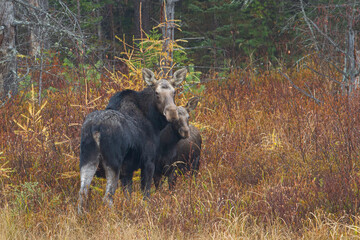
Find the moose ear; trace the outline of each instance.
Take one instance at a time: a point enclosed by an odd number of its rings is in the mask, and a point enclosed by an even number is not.
[[[196,108],[197,104],[198,106],[199,99],[198,97],[194,97],[190,99],[186,105],[185,108],[187,111],[189,113]]]
[[[182,68],[182,69],[175,71],[174,76],[173,74],[173,79],[170,80],[170,83],[175,87],[181,84],[181,83],[185,78],[187,73],[187,69],[186,68]]]
[[[155,74],[150,69],[144,68],[142,70],[143,79],[146,83],[147,85],[152,86],[156,83]]]

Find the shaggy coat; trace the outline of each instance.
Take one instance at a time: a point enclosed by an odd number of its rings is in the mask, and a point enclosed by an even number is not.
[[[201,149],[202,139],[200,133],[198,129],[192,125],[190,125],[190,136],[184,139],[178,137],[178,133],[171,127],[171,123],[161,132],[160,144],[162,147],[162,152],[160,158],[157,159],[156,164],[154,176],[154,183],[156,188],[158,189],[162,176],[168,177],[169,190],[173,190],[175,186],[177,175],[176,171],[178,171],[182,174],[184,174],[191,169],[193,175],[199,170]],[[173,139],[169,143],[168,139]]]
[[[90,184],[100,162],[105,172],[107,183],[104,199],[111,206],[113,202],[113,196],[117,187],[117,183],[120,176],[120,171],[124,165],[136,165],[142,169],[142,177],[141,186],[145,197],[149,196],[151,184],[155,167],[155,159],[157,150],[159,146],[160,131],[170,122],[178,119],[177,109],[174,103],[175,87],[181,83],[186,75],[186,69],[181,69],[174,73],[174,79],[169,81],[165,80],[155,80],[155,75],[151,70],[143,69],[143,77],[146,83],[150,86],[140,92],[129,90],[123,91],[114,95],[110,100],[106,110],[92,112],[86,117],[81,130],[80,157],[80,174],[81,184],[79,194],[79,204],[78,209],[81,213],[84,200],[87,196]]]
[[[157,155],[155,165],[158,170],[163,168],[167,164],[176,156],[177,150],[177,145],[181,139],[185,139],[190,136],[189,119],[189,114],[196,106],[198,102],[198,98],[192,98],[185,107],[177,107],[178,114],[179,118],[170,123],[161,131],[160,136],[160,142],[159,147],[157,151]],[[138,162],[134,161],[129,161],[125,160],[120,173],[120,178],[123,186],[126,192],[131,191],[132,179],[133,172],[142,167]],[[101,165],[96,173],[96,177],[105,177],[105,172]],[[158,183],[162,176],[161,169],[157,177],[154,174],[154,179],[157,189],[158,187]]]
[[[162,176],[165,175],[168,179],[169,187],[171,191],[174,186],[176,177],[175,173],[176,169],[184,171],[185,167],[189,165],[189,161],[194,165],[191,169],[198,170],[201,144],[201,137],[199,131],[193,126],[189,126],[189,115],[191,111],[195,109],[198,103],[199,99],[195,97],[190,99],[185,107],[178,107],[179,120],[174,121],[173,123],[169,124],[161,131],[160,138],[160,148],[157,157],[154,178],[154,182],[157,189],[159,187]],[[183,138],[183,129],[186,128],[190,134],[189,136]],[[194,142],[200,146],[194,149]],[[190,167],[186,168],[190,169]]]

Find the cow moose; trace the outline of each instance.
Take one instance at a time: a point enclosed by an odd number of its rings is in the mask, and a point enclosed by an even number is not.
[[[154,177],[154,183],[157,190],[159,188],[162,176],[166,176],[168,179],[169,189],[173,191],[175,184],[177,175],[175,170],[179,170],[183,173],[192,169],[193,174],[198,171],[202,140],[199,130],[188,122],[190,111],[194,110],[198,103],[198,98],[191,98],[185,108],[181,108],[181,114],[179,113],[179,120],[175,121],[162,130],[160,136],[160,148],[156,162]],[[190,136],[186,137],[182,137],[180,124],[175,124],[182,118],[181,115],[186,117],[190,132]]]
[[[172,79],[168,80],[163,79],[155,80],[155,74],[150,70],[145,68],[142,70],[143,78],[148,87],[141,91],[125,90],[112,96],[106,109],[92,112],[85,119],[81,131],[80,156],[80,185],[78,211],[81,214],[85,198],[87,198],[89,187],[100,162],[104,169],[107,182],[104,199],[111,207],[113,203],[113,196],[116,190],[118,181],[123,164],[127,165],[134,163],[140,166],[142,170],[141,188],[145,197],[148,197],[150,193],[150,188],[155,168],[155,160],[156,154],[160,141],[160,131],[166,127],[168,123],[178,119],[179,118],[177,108],[174,102],[175,92],[175,88],[185,79],[187,71],[185,67],[175,72]]]
[[[158,188],[159,182],[162,176],[162,173],[165,167],[166,168],[168,164],[173,164],[172,161],[176,156],[177,150],[177,145],[181,139],[186,139],[191,135],[189,125],[189,113],[196,108],[198,102],[198,98],[191,98],[185,107],[178,106],[177,108],[179,119],[175,120],[170,123],[161,131],[160,136],[160,142],[155,163],[155,167],[154,180],[156,188]],[[134,161],[129,162],[124,162],[124,163],[120,172],[120,179],[124,188],[125,193],[131,193],[132,184],[133,172],[140,168]],[[96,172],[96,176],[104,178],[105,176],[105,171],[101,164]]]
[[[160,142],[155,163],[155,170],[156,172],[156,167],[161,159],[166,159],[175,157],[176,151],[176,145],[180,139],[184,139],[190,136],[189,121],[189,112],[196,107],[198,100],[191,99],[188,103],[186,107],[177,107],[178,115],[179,116],[178,120],[175,120],[170,123],[161,131],[160,136]],[[120,179],[126,193],[131,193],[132,184],[133,172],[140,168],[134,161],[124,164],[122,169],[120,173]],[[143,172],[141,168],[141,174]]]

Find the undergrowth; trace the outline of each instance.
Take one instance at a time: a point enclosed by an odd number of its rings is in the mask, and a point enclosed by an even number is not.
[[[120,74],[107,79],[105,72],[100,78],[100,82],[85,81],[74,89],[73,82],[59,80],[56,91],[46,90],[42,103],[38,102],[36,86],[25,90],[17,97],[0,109],[0,182],[1,186],[0,239],[94,239],[99,238],[162,239],[299,239],[357,238],[359,233],[359,168],[360,124],[359,120],[360,98],[356,92],[351,98],[331,92],[329,84],[307,69],[302,69],[292,72],[291,77],[298,86],[303,87],[304,80],[312,79],[310,88],[322,97],[323,103],[318,104],[293,88],[291,84],[274,70],[255,75],[250,72],[235,72],[228,75],[226,79],[193,85],[192,89],[203,88],[196,93],[201,96],[201,102],[190,121],[202,131],[203,143],[200,171],[196,179],[185,176],[179,179],[175,191],[169,192],[165,185],[158,193],[153,190],[150,200],[143,202],[137,178],[134,184],[135,191],[130,200],[125,198],[121,190],[117,190],[113,210],[101,205],[106,183],[101,179],[94,179],[86,215],[78,216],[75,212],[79,187],[79,158],[80,130],[84,117],[94,109],[103,109],[114,92],[130,87],[142,90],[142,83],[136,73],[125,78]],[[176,101],[180,105],[193,95],[190,91],[179,95]]]

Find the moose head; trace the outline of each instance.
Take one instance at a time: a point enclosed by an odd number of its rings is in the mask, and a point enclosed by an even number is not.
[[[187,72],[186,67],[176,71],[171,79],[167,80],[163,79],[157,80],[155,79],[155,75],[150,69],[144,68],[142,70],[143,78],[147,85],[153,88],[155,95],[156,99],[155,99],[157,110],[163,114],[168,122],[172,122],[179,118],[177,108],[174,102],[175,92],[175,88],[179,86],[186,76]]]

